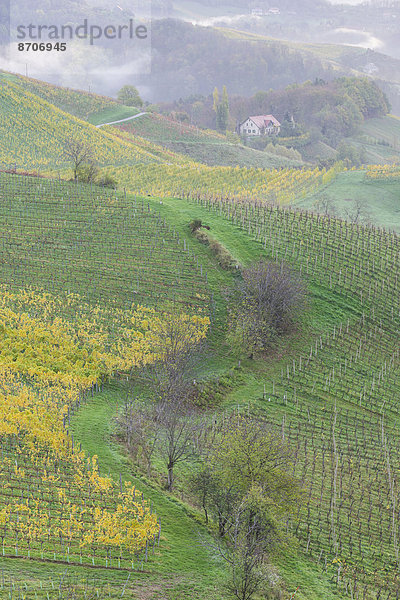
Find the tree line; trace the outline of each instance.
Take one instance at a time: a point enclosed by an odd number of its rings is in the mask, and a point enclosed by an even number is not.
[[[299,150],[308,144],[321,140],[336,148],[340,145],[344,138],[353,135],[364,120],[385,115],[392,110],[388,98],[373,80],[365,77],[339,77],[331,81],[327,81],[318,77],[302,84],[292,84],[280,90],[259,91],[248,97],[225,93],[225,102],[216,102],[216,91],[212,97],[193,96],[170,105],[160,106],[164,110],[177,110],[189,120],[189,116],[199,127],[212,127],[220,130],[233,129],[250,115],[273,114],[281,123],[280,135],[273,141],[279,143],[279,138],[289,137],[291,146]],[[253,140],[258,149],[263,149],[272,138]]]
[[[256,93],[260,89],[281,88],[295,81],[300,82],[318,77],[322,77],[329,80],[339,73],[312,53],[290,48],[282,42],[258,43],[233,37],[229,38],[215,29],[193,25],[189,23],[171,19],[165,19],[154,22],[152,26],[153,59],[151,80],[152,98],[156,102],[161,100],[170,102],[193,95],[208,95],[216,86],[221,88],[225,83],[230,94],[247,95]],[[340,74],[344,75],[349,71],[346,66]]]
[[[272,553],[294,542],[287,524],[296,517],[303,492],[293,473],[292,453],[284,438],[262,418],[247,412],[234,411],[230,413],[206,410],[203,405],[196,374],[207,350],[204,340],[194,339],[190,321],[184,322],[172,312],[165,319],[156,350],[159,360],[143,369],[131,371],[134,386],[118,416],[118,431],[131,457],[152,478],[162,467],[167,490],[173,494],[177,484],[177,471],[179,464],[184,466],[179,475],[179,486],[184,486],[186,495],[204,512],[204,520],[214,533],[212,539],[206,537],[200,542],[209,546],[219,559],[226,563],[229,575],[226,584],[231,597],[240,600],[250,600],[255,594],[270,587],[273,568],[270,563]],[[242,270],[229,302],[230,310],[229,326],[232,337],[248,355],[269,350],[277,337],[289,333],[305,307],[306,291],[302,281],[287,265],[261,261]]]

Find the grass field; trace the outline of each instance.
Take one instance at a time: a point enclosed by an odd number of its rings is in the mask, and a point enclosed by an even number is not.
[[[368,119],[361,124],[357,133],[350,137],[342,139],[345,143],[353,145],[360,151],[364,164],[392,164],[400,161],[400,121],[398,117],[392,115],[388,115],[384,117]],[[334,158],[337,154],[334,148],[322,142],[317,142],[306,147],[304,151],[304,158],[308,160],[314,161],[319,159]]]
[[[384,117],[366,120],[361,127],[362,132],[366,135],[369,136],[379,142],[383,141],[388,143],[392,149],[399,151],[400,147],[400,119],[392,115],[389,115]]]
[[[392,115],[388,115],[384,117],[369,119],[362,123],[359,133],[349,139],[349,141],[358,147],[363,151],[366,164],[383,164],[397,162],[400,160],[400,122],[399,118]]]
[[[139,113],[139,109],[132,107],[125,106],[121,105],[115,105],[117,106],[108,107],[93,114],[89,116],[88,121],[94,125],[98,125],[106,123],[111,123],[115,121],[121,120],[135,115]]]
[[[126,166],[140,165],[140,179],[154,178],[154,172],[143,173],[143,166],[152,163],[170,165],[190,165],[201,170],[205,168],[201,163],[193,162],[189,157],[193,152],[186,152],[187,147],[202,148],[201,152],[194,151],[197,159],[202,160],[214,154],[211,163],[231,164],[235,166],[241,162],[254,168],[275,168],[292,166],[294,163],[234,144],[230,144],[217,134],[201,133],[190,127],[184,136],[185,142],[180,146],[179,140],[173,147],[185,153],[179,155],[160,139],[161,144],[157,144],[138,135],[133,124],[125,124],[123,128],[111,127],[98,128],[63,111],[42,97],[47,95],[52,100],[62,92],[50,86],[49,94],[38,95],[34,85],[34,94],[8,76],[0,84],[1,105],[0,110],[0,164],[21,170],[36,170],[47,173],[61,171],[64,176],[71,173],[70,166],[64,154],[65,140],[79,137],[91,148],[98,166],[113,169],[122,165],[125,178],[127,173]],[[96,106],[97,100],[94,96],[96,111],[90,118],[93,123],[109,122],[135,114],[136,110],[115,104],[105,106],[102,98]],[[165,119],[164,135],[178,135],[175,124],[169,131],[170,122]],[[248,171],[247,176],[252,178],[252,172]],[[147,114],[137,120],[147,119]],[[15,123],[11,129],[10,122]],[[237,158],[243,156],[243,161]],[[209,138],[213,144],[208,143]]]
[[[343,218],[356,218],[355,201],[360,201],[363,210],[359,220],[370,222],[374,225],[400,231],[400,186],[399,182],[381,181],[372,183],[365,180],[365,171],[350,171],[341,174],[330,184],[316,193],[294,203],[294,206],[318,212],[325,212],[320,203],[328,202],[328,212]]]

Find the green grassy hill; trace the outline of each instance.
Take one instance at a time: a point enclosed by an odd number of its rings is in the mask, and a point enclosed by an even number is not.
[[[400,184],[397,177],[367,180],[364,170],[326,173],[315,170],[270,170],[203,166],[165,148],[170,135],[176,145],[220,147],[221,137],[152,116],[123,127],[99,129],[65,112],[5,76],[0,78],[0,162],[67,174],[67,166],[60,156],[64,135],[79,135],[94,147],[101,167],[117,176],[121,187],[117,191],[63,180],[0,172],[0,282],[5,298],[20,290],[28,308],[19,316],[18,341],[3,358],[17,365],[41,354],[33,345],[26,354],[23,325],[49,307],[28,305],[31,292],[42,289],[63,299],[61,314],[73,312],[77,301],[95,318],[103,313],[109,331],[123,344],[132,304],[144,305],[160,314],[170,310],[212,317],[206,353],[196,368],[196,380],[208,390],[204,419],[221,419],[234,410],[261,417],[289,444],[294,456],[293,473],[306,491],[296,519],[286,525],[296,541],[282,551],[272,553],[271,599],[328,600],[394,600],[398,596],[400,483],[397,466],[400,460],[400,362],[399,353],[400,237]],[[189,489],[186,476],[198,466],[194,459],[177,468],[175,492],[166,493],[160,455],[155,457],[151,479],[118,439],[115,420],[130,393],[152,399],[151,390],[118,370],[102,386],[94,385],[64,418],[73,443],[91,456],[98,455],[100,474],[110,474],[117,488],[128,480],[149,499],[162,524],[162,536],[148,548],[149,562],[118,563],[117,557],[94,548],[92,557],[65,553],[65,531],[57,534],[52,555],[44,539],[46,554],[31,553],[29,531],[25,540],[12,537],[6,525],[8,499],[13,495],[26,515],[40,495],[33,464],[29,464],[29,484],[23,486],[21,464],[2,460],[0,530],[8,542],[3,550],[0,598],[43,600],[101,599],[164,600],[231,600],[225,585],[227,569],[210,546],[213,531]],[[308,304],[292,331],[275,339],[270,350],[252,359],[227,343],[227,298],[241,272],[221,269],[212,247],[203,244],[190,232],[189,223],[197,218],[209,227],[209,232],[241,267],[260,259],[289,263],[301,276],[308,290]],[[364,134],[390,143],[400,132],[399,122],[391,117],[369,123]],[[33,417],[26,404],[38,373],[18,374],[28,387],[18,409],[28,421]],[[9,313],[2,313],[1,334],[8,341]],[[4,427],[0,429],[1,446],[9,437],[19,439]],[[39,400],[47,407],[53,392],[51,386]],[[43,342],[48,332],[38,320],[37,334]],[[62,497],[50,504],[47,519],[63,501]],[[148,139],[138,137],[134,127],[147,128]],[[63,402],[72,381],[62,379]],[[90,357],[79,354],[79,369],[84,369]],[[61,378],[64,364],[58,364],[54,375]],[[87,334],[85,327],[78,334],[83,345]],[[59,351],[57,340],[48,355]],[[22,453],[15,443],[13,458]],[[281,207],[272,204],[275,199],[287,204]],[[74,587],[68,590],[67,579],[73,579]],[[15,524],[23,520],[17,510]],[[101,338],[103,329],[93,332]]]
[[[388,115],[384,117],[372,119],[365,121],[361,126],[359,135],[355,136],[355,143],[364,148],[366,155],[367,162],[372,164],[389,163],[400,160],[400,122],[399,118],[392,115]]]
[[[330,184],[326,187],[322,188],[316,193],[294,203],[296,207],[317,212],[327,212],[345,219],[357,219],[357,208],[355,204],[359,203],[361,210],[358,218],[359,222],[369,222],[373,225],[390,229],[400,232],[400,182],[382,181],[370,182],[365,177],[365,171],[360,170],[342,173]]]
[[[129,303],[139,265],[143,270],[139,280],[140,302],[161,302],[162,280],[170,288],[171,274],[179,276],[175,295],[194,297],[197,263],[200,258],[215,305],[212,344],[198,377],[212,378],[237,364],[237,357],[224,342],[225,303],[223,290],[233,285],[234,275],[220,270],[211,251],[191,236],[187,224],[195,217],[210,225],[210,233],[243,265],[261,256],[277,261],[284,259],[301,272],[309,287],[310,305],[296,331],[278,341],[271,355],[251,361],[243,357],[239,379],[226,388],[222,404],[211,411],[229,411],[238,406],[262,416],[288,440],[296,455],[295,473],[308,491],[299,526],[293,526],[300,545],[272,558],[279,576],[274,592],[287,599],[300,586],[297,597],[302,600],[334,600],[354,596],[358,585],[368,600],[376,600],[377,591],[395,597],[397,583],[392,534],[392,514],[398,502],[397,476],[399,411],[395,400],[399,390],[400,363],[396,352],[400,322],[395,305],[398,295],[400,243],[396,235],[295,211],[248,206],[245,212],[241,203],[212,200],[200,204],[186,200],[146,198],[144,204],[122,194],[111,198],[88,187],[2,174],[4,204],[2,220],[10,233],[2,252],[1,280],[17,286],[44,285],[52,289],[78,291],[92,301]],[[198,532],[207,535],[200,513],[142,477],[113,436],[113,418],[127,391],[117,380],[83,406],[71,420],[75,438],[89,454],[98,453],[101,471],[132,480],[153,502],[165,525],[160,549],[148,562],[144,573],[132,573],[126,588],[133,599],[224,599],[223,568],[197,540]],[[65,570],[19,559],[2,561],[7,582],[12,576],[16,590],[24,581],[46,599],[38,583],[52,578],[55,586]],[[71,567],[68,572],[83,581],[85,574],[95,578],[97,586],[110,584],[113,597],[120,597],[128,572]],[[185,491],[184,470],[178,472],[178,490]],[[393,484],[387,485],[388,464]],[[168,235],[168,224],[176,229]],[[89,285],[85,273],[91,272]]]
[[[302,162],[291,160],[268,153],[259,151],[231,142],[224,136],[209,130],[202,130],[190,125],[173,120],[159,114],[151,113],[142,116],[130,122],[118,125],[119,128],[147,139],[152,142],[163,146],[175,152],[185,155],[198,162],[213,166],[217,165],[265,168],[293,167],[302,166]]]
[[[136,114],[137,112],[134,108],[124,106],[112,98],[107,97],[81,90],[70,89],[20,75],[3,74],[0,79],[7,79],[23,89],[39,97],[62,110],[83,120],[87,120],[95,125],[99,123],[114,120],[112,117],[123,118]],[[100,120],[104,117],[104,121]]]
[[[122,135],[119,131],[112,128],[98,128],[63,111],[47,101],[14,83],[14,79],[7,78],[0,79],[0,162],[9,165],[15,164],[20,169],[32,169],[48,170],[65,168],[69,165],[63,154],[63,147],[65,140],[78,138],[83,141],[93,150],[98,166],[160,162],[188,162],[185,157],[177,155],[145,140]],[[108,111],[107,118],[112,115]]]

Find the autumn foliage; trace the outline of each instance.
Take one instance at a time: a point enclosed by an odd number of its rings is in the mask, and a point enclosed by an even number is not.
[[[130,564],[135,554],[154,541],[159,534],[158,518],[140,492],[128,483],[116,482],[100,474],[96,456],[89,458],[77,447],[68,431],[70,415],[88,398],[88,394],[117,372],[124,372],[157,359],[157,342],[165,327],[163,317],[150,308],[135,306],[126,311],[88,305],[78,295],[68,294],[57,296],[32,290],[11,291],[2,285],[0,299],[0,437],[2,454],[0,500],[0,536],[4,555],[53,558],[82,563],[99,559]],[[185,327],[195,331],[199,339],[205,336],[208,325],[208,318],[182,315]]]

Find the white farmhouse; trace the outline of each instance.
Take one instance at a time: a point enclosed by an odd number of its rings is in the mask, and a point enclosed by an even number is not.
[[[280,128],[281,124],[273,115],[260,115],[256,116],[249,116],[246,120],[239,124],[239,134],[247,136],[255,136],[276,135],[280,132]]]

